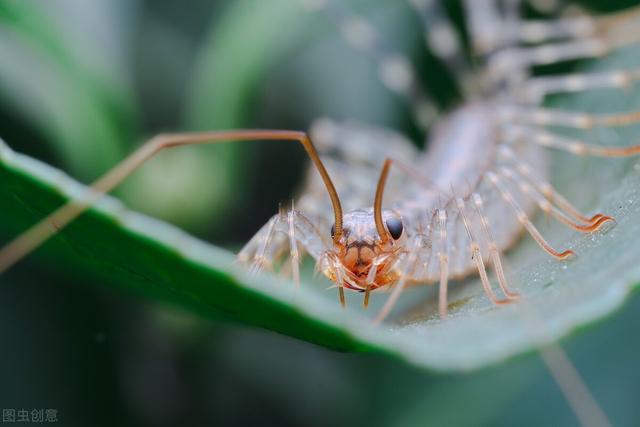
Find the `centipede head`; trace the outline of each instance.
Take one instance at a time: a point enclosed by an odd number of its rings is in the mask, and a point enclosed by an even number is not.
[[[401,216],[393,211],[389,210],[383,210],[383,218],[386,228],[387,236],[380,236],[375,223],[373,209],[367,210],[354,210],[344,215],[344,222],[341,236],[335,236],[335,227],[330,231],[334,238],[333,249],[319,265],[319,269],[332,281],[349,290],[364,292],[368,287],[371,291],[398,281],[398,275],[394,268],[399,256],[403,251],[406,233]]]

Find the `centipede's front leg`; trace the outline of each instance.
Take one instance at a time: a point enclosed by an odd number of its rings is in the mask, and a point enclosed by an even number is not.
[[[300,286],[300,274],[299,267],[304,255],[308,252],[314,259],[319,259],[330,250],[330,243],[320,233],[315,225],[301,212],[292,207],[289,211],[282,209],[267,222],[242,249],[237,256],[239,262],[248,266],[252,275],[264,270],[273,272],[287,256],[289,262],[288,267],[295,285]]]

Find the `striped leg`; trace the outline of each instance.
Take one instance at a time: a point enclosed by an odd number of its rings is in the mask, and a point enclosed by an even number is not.
[[[473,201],[476,212],[481,221],[482,229],[488,241],[488,247],[490,256],[494,270],[495,270],[499,285],[502,291],[508,299],[515,299],[519,298],[519,293],[510,290],[505,276],[504,271],[500,257],[500,251],[491,231],[489,221],[483,209],[483,201],[481,197],[478,193],[473,193],[472,196]]]
[[[456,77],[456,81],[460,83],[464,95],[474,93],[477,83],[473,79],[470,65],[465,55],[460,37],[457,31],[453,25],[442,5],[441,0],[409,0],[409,2],[419,16],[423,25],[425,42],[432,52],[443,61],[450,73]]]
[[[547,200],[556,205],[566,214],[570,216],[575,221],[591,225],[603,219],[606,221],[612,221],[614,219],[601,213],[598,213],[590,217],[581,212],[575,207],[548,182],[537,177],[534,173],[530,165],[524,161],[517,158],[511,149],[507,145],[500,146],[500,156],[506,159],[507,163],[513,165],[518,172],[522,176],[542,194],[544,195]]]
[[[517,47],[506,49],[497,53],[491,57],[488,67],[490,73],[496,81],[501,78],[506,77],[515,70],[542,65],[549,65],[566,61],[581,59],[596,58],[602,56],[608,52],[608,47],[605,41],[598,38],[587,39],[558,43],[553,43],[531,47]]]
[[[274,271],[288,248],[289,252],[290,269],[296,288],[300,283],[300,275],[299,266],[304,250],[319,260],[328,249],[329,245],[306,217],[293,208],[287,212],[282,210],[271,218],[245,246],[238,254],[238,261],[243,264],[251,265],[250,271],[253,275],[263,270]]]
[[[523,179],[517,172],[510,168],[506,167],[501,167],[499,173],[517,186],[524,195],[532,198],[546,215],[551,215],[552,217],[577,231],[585,233],[592,232],[597,230],[611,219],[610,217],[602,216],[592,223],[586,224],[581,224],[574,221],[566,214],[555,206],[538,191]]]
[[[439,291],[439,314],[442,319],[446,318],[448,313],[447,295],[448,293],[448,278],[449,274],[448,270],[449,264],[449,253],[447,241],[447,215],[445,209],[438,209],[436,212],[439,226],[440,240],[440,247],[437,254],[439,261],[440,272]]]
[[[501,118],[505,123],[512,122],[526,125],[545,126],[559,126],[576,129],[587,130],[597,127],[618,127],[627,126],[636,123],[640,123],[640,111],[636,111],[620,113],[602,114],[594,114],[561,110],[548,108],[533,108],[513,106],[500,111]]]
[[[640,144],[623,147],[614,147],[589,144],[579,139],[563,137],[551,132],[532,127],[520,126],[505,126],[505,140],[508,142],[525,141],[538,144],[545,147],[557,149],[577,155],[584,156],[584,155],[602,157],[626,157],[640,154]]]
[[[250,266],[250,274],[254,275],[264,269],[273,271],[275,262],[284,248],[282,236],[277,235],[276,231],[276,227],[282,220],[280,213],[273,216],[249,241],[238,254],[237,258],[239,262]]]
[[[640,80],[640,69],[623,70],[609,71],[597,73],[579,73],[556,76],[535,77],[527,80],[520,90],[521,95],[526,99],[535,100],[541,100],[550,95],[583,91],[597,89],[622,89],[626,88]]]
[[[487,55],[500,46],[501,42],[500,28],[502,21],[496,0],[464,0],[465,15],[471,36],[471,42],[474,53],[481,56]]]
[[[528,216],[520,206],[496,173],[488,171],[487,176],[489,180],[497,189],[506,203],[512,207],[519,221],[528,232],[543,250],[555,258],[561,260],[574,256],[576,254],[571,250],[567,250],[560,252],[551,247],[531,221]]]
[[[462,219],[470,244],[469,248],[472,258],[475,263],[485,292],[494,304],[498,305],[510,302],[510,299],[499,299],[494,292],[492,288],[489,280],[479,244],[472,229],[471,224],[465,212],[466,207],[465,202],[462,198],[458,197],[456,200],[456,205]]]
[[[576,39],[588,37],[594,35],[596,31],[596,24],[595,20],[587,16],[578,16],[580,17],[562,18],[548,21],[540,20],[529,20],[523,21],[515,29],[514,37],[522,43],[533,44],[542,43],[565,39]]]

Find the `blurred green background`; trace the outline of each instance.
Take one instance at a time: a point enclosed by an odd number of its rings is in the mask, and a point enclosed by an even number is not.
[[[104,286],[97,278],[85,277],[29,259],[0,279],[0,408],[56,408],[60,426],[144,425],[155,426],[202,425],[537,426],[570,426],[578,423],[535,353],[471,374],[445,375],[425,372],[381,356],[336,353],[266,331],[214,322]],[[174,1],[112,0],[0,0],[0,137],[14,149],[55,165],[84,182],[90,182],[151,135],[166,131],[252,127],[306,129],[314,118],[356,119],[393,127],[420,141],[421,137],[403,103],[380,85],[370,59],[349,49],[322,16],[305,14],[293,0]],[[293,196],[307,165],[303,152],[289,143],[277,143],[179,149],[155,159],[115,193],[133,208],[170,221],[215,244],[237,250],[285,202]],[[621,312],[561,343],[616,426],[640,425],[640,372],[636,366],[640,351],[635,332],[640,326],[640,298],[634,296]],[[410,55],[442,106],[458,103],[454,83],[424,48],[419,22],[404,2],[352,1],[394,44]],[[450,0],[446,6],[457,22],[461,21],[460,3]],[[633,2],[607,2],[611,10]],[[593,0],[589,6],[606,6]]]

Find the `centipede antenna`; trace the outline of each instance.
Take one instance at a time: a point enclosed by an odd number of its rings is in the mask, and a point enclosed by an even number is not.
[[[374,218],[377,231],[383,243],[389,240],[389,235],[384,223],[382,215],[382,206],[384,191],[392,161],[391,159],[386,159],[383,165],[376,189],[374,201]]]
[[[70,201],[19,236],[0,251],[0,274],[35,249],[84,212],[104,195],[118,185],[144,163],[164,149],[188,145],[206,144],[237,141],[276,140],[297,141],[302,145],[317,169],[324,183],[332,203],[335,220],[335,242],[339,239],[342,233],[343,212],[338,194],[332,181],[312,142],[304,132],[279,130],[237,130],[233,131],[215,131],[209,132],[159,135],[150,140],[95,182],[91,186],[84,198]]]

